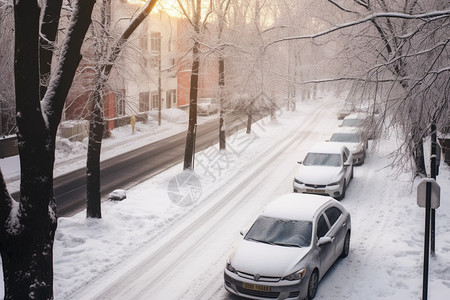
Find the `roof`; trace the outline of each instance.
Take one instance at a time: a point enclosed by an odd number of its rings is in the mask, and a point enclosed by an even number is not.
[[[282,196],[273,201],[266,206],[262,212],[261,215],[279,218],[283,219],[296,220],[313,220],[314,215],[317,210],[321,207],[327,203],[331,201],[336,201],[332,198],[327,196],[315,195],[311,194],[291,193]]]
[[[323,142],[316,144],[307,152],[318,153],[331,153],[340,154],[343,147],[345,147],[342,143],[328,142]]]

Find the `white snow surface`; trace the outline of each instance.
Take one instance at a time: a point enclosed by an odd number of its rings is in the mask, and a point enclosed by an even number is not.
[[[279,156],[279,167],[269,171],[264,179],[265,186],[277,185],[258,194],[262,206],[246,208],[236,212],[241,223],[224,226],[243,228],[251,224],[264,205],[279,196],[292,191],[292,181],[297,165],[312,145],[326,139],[339,124],[335,114],[339,103],[330,95],[324,95],[317,102],[298,103],[296,112],[281,112],[276,120],[266,118],[253,125],[251,135],[239,131],[227,139],[227,150],[219,152],[217,144],[196,154],[195,173],[202,184],[191,206],[184,207],[173,204],[168,195],[168,182],[182,172],[182,164],[177,165],[128,190],[126,199],[119,202],[107,201],[102,204],[102,219],[87,219],[84,211],[72,217],[60,217],[54,243],[54,287],[55,299],[95,299],[95,294],[105,288],[115,273],[124,271],[128,262],[138,261],[148,247],[177,228],[178,224],[195,215],[225,190],[236,188],[244,190],[249,188],[239,185],[239,178],[265,162],[264,155],[287,144],[307,121],[309,116],[326,107],[321,113],[321,121],[312,125],[311,132],[305,132],[299,148],[287,147],[283,157]],[[419,181],[410,182],[411,174],[402,174],[394,179],[392,169],[387,167],[390,162],[389,154],[397,144],[395,138],[380,143],[376,150],[369,152],[364,165],[355,168],[355,175],[347,190],[346,198],[340,201],[352,215],[352,237],[349,257],[337,261],[320,283],[316,299],[420,299],[422,294],[424,227],[424,209],[417,206],[416,187]],[[223,276],[209,277],[222,272],[226,258],[241,237],[237,231],[230,234],[231,238],[216,236],[217,244],[210,257],[204,256],[184,262],[194,275],[173,279],[177,293],[169,283],[161,285],[167,289],[153,294],[153,299],[234,299],[221,288],[216,294],[214,289],[210,297],[197,295],[203,288],[198,278],[203,278],[206,285],[213,279],[216,286],[223,285]],[[442,162],[437,181],[441,188],[440,206],[436,211],[436,255],[430,258],[428,299],[439,300],[449,299],[450,289],[450,167]],[[147,144],[171,134],[186,130],[187,116],[183,122],[174,122],[175,118],[165,118],[159,128],[152,119],[148,124],[136,124],[136,134],[131,136],[131,127],[114,129],[112,138],[104,140],[102,158],[112,157],[129,149]],[[64,140],[65,149],[57,152],[55,176],[85,164],[86,143],[71,143]],[[0,160],[2,171],[7,180],[10,193],[17,187],[18,161],[17,157]],[[0,297],[3,297],[3,286],[0,286]],[[197,275],[196,270],[209,270]],[[199,120],[210,120],[213,116]]]

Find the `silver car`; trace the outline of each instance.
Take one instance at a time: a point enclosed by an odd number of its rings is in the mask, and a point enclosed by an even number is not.
[[[349,253],[350,244],[351,222],[350,214],[346,211],[342,204],[330,197],[294,193],[282,196],[269,204],[262,212],[242,239],[232,255],[228,258],[224,272],[224,286],[226,290],[233,294],[252,299],[312,299],[316,294],[318,283],[327,271],[339,257],[346,257]]]
[[[365,159],[366,155],[366,150],[368,146],[368,142],[360,132],[357,129],[349,127],[351,128],[343,128],[338,131],[333,133],[329,141],[332,142],[341,143],[347,147],[352,153],[353,159],[353,165],[360,165],[364,164]]]
[[[315,145],[309,151],[302,162],[299,162],[300,166],[293,180],[293,191],[299,193],[308,193],[324,195],[328,195],[338,200],[344,199],[347,187],[353,177],[353,156],[351,152],[347,147],[340,143],[328,142],[324,142]]]

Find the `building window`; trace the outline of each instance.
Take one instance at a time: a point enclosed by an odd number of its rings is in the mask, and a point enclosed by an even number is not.
[[[148,50],[148,37],[144,34],[139,37],[139,44],[141,49],[144,50]]]
[[[171,105],[173,107],[177,105],[176,93],[176,89],[172,89],[174,90],[170,90],[166,91],[166,100],[168,104],[168,108],[170,103]]]
[[[159,99],[158,94],[157,92],[153,92],[152,95],[152,109],[156,109],[160,106],[158,105],[159,103]]]
[[[142,112],[149,111],[149,92],[144,92],[139,94],[139,111]]]
[[[125,102],[126,104],[125,97],[125,91],[123,88],[116,93],[116,101],[115,105],[116,109],[116,116],[121,116],[125,115]]]
[[[176,89],[172,89],[174,90],[171,90],[171,99],[173,104],[177,104],[177,98],[176,91],[177,93]]]
[[[161,49],[161,36],[160,32],[152,32],[151,35],[151,52],[155,52],[160,53]]]

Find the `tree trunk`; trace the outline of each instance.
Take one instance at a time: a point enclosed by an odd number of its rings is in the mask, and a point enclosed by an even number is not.
[[[91,96],[90,100],[93,104],[93,110],[91,115],[89,135],[86,172],[87,198],[87,217],[96,218],[101,218],[101,198],[100,165],[101,148],[105,124],[103,114],[103,99],[102,97],[105,86],[115,62],[122,50],[124,45],[135,30],[145,19],[155,6],[157,0],[148,0],[121,36],[113,46],[111,51],[108,51],[108,44],[104,41],[99,42],[101,49],[97,49],[96,57],[99,62],[96,69],[94,93]],[[110,25],[110,1],[102,1],[103,8],[102,13],[102,27],[104,31],[103,38],[107,38],[108,34],[107,30]],[[104,56],[110,53],[108,57]]]
[[[45,39],[41,35],[40,42],[40,75],[41,79],[40,94],[41,100],[46,93],[49,77],[50,79],[52,61],[54,49],[54,43],[56,39],[57,32],[60,16],[61,11],[62,1],[56,0],[47,0],[44,11],[41,26],[41,32],[45,34]]]
[[[104,129],[103,106],[100,91],[96,90],[93,97],[94,107],[91,115],[88,147],[86,168],[87,200],[87,217],[94,218],[101,218],[101,193],[100,189],[101,185],[100,178],[100,162],[101,148]]]
[[[52,91],[47,91],[41,102],[40,88],[39,45],[41,9],[36,1],[14,1],[15,47],[14,70],[15,84],[17,132],[21,172],[20,197],[19,203],[12,199],[7,191],[3,176],[0,176],[0,249],[5,287],[5,299],[53,299],[53,244],[57,223],[56,205],[53,193],[53,169],[56,131],[60,121],[65,100],[73,79],[74,74],[80,60],[80,49],[89,24],[94,1],[83,1],[82,9],[78,3],[74,3],[74,11],[65,44],[61,51],[56,76],[51,77]],[[56,5],[54,1],[47,1],[44,13],[51,10],[48,6]],[[43,36],[52,35],[48,32],[42,32]],[[42,30],[52,31],[44,26]]]
[[[194,42],[193,55],[193,61],[191,77],[189,116],[189,122],[187,135],[186,140],[185,153],[183,170],[189,170],[193,169],[193,164],[196,135],[195,129],[197,124],[197,102],[198,86],[199,60],[199,49],[200,45],[198,41]]]
[[[219,53],[219,83],[220,95],[219,104],[220,102],[219,111],[219,149],[221,150],[225,150],[226,148],[226,138],[224,124],[224,120],[223,107],[224,97],[223,93],[225,84],[225,80],[224,63],[225,60],[222,53],[223,49]]]
[[[416,143],[415,148],[413,155],[416,167],[416,176],[422,176],[426,177],[427,174],[426,169],[425,163],[424,154],[423,140],[421,139]]]
[[[248,117],[247,124],[246,134],[250,134],[251,133],[252,119],[252,113],[250,112],[247,113]]]

